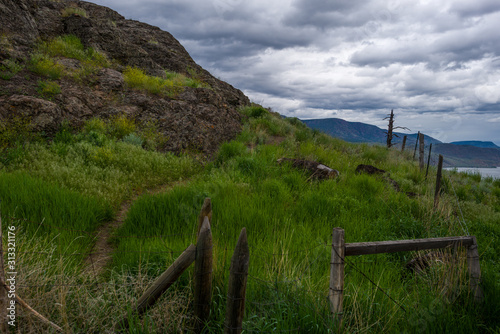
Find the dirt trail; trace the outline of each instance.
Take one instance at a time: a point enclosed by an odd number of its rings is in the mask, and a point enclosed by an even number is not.
[[[170,183],[146,190],[143,192],[135,194],[132,198],[124,202],[118,211],[115,219],[102,225],[97,231],[96,241],[92,250],[85,260],[88,270],[92,272],[95,276],[101,274],[105,267],[110,263],[114,249],[114,247],[110,242],[112,233],[121,227],[132,204],[142,195],[146,193],[153,194],[160,193],[179,185],[185,183],[185,181],[178,181],[176,182]]]

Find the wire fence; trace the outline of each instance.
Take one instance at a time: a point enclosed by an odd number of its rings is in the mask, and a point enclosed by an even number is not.
[[[318,243],[318,244],[298,250],[286,252],[270,252],[261,248],[250,245],[252,257],[270,260],[269,264],[281,257],[296,256],[317,252],[318,254],[292,278],[279,279],[279,274],[272,280],[251,274],[247,275],[251,283],[266,291],[277,299],[263,302],[261,298],[254,299],[251,293],[247,303],[250,307],[257,309],[259,314],[269,314],[268,310],[281,305],[293,306],[306,309],[313,313],[326,329],[332,325],[331,313],[328,309],[328,303],[329,291],[316,291],[303,286],[300,283],[309,272],[310,268],[315,265],[321,258],[325,256],[325,252],[335,248],[329,243]],[[51,252],[37,251],[17,251],[16,254],[31,255],[42,255],[61,258],[78,256],[91,258],[97,255],[136,254],[161,254],[173,256],[181,254],[186,250],[173,250],[164,245],[165,250],[117,250],[102,252],[98,251],[80,252],[67,252],[55,251]],[[17,287],[25,289],[39,288],[50,289],[55,287],[78,288],[85,286],[120,286],[124,287],[137,286],[145,286],[144,282],[108,282],[93,268],[91,277],[93,281],[89,282],[67,283],[61,281],[61,277],[57,277],[58,282],[43,284],[23,284],[21,276]],[[342,259],[348,267],[357,272],[375,288],[385,295],[388,299],[406,313],[407,309],[402,302],[391,296],[388,288],[381,287],[370,274],[359,268],[360,264],[373,266],[378,265],[377,260],[362,261],[357,258],[355,262],[343,257]],[[250,321],[244,322],[244,326],[238,328],[250,333],[282,333],[299,332],[304,329],[300,327],[285,329],[278,329],[279,316],[268,320],[272,323],[264,329],[256,329],[249,325]],[[18,218],[12,217],[10,218],[19,222],[41,226],[55,230],[68,231],[95,239],[99,237],[98,233],[75,229],[49,224],[43,221],[40,223]],[[151,239],[194,238],[197,233],[176,233],[163,235],[122,235],[112,236],[116,239],[136,239],[140,240]],[[289,291],[301,291],[315,296],[320,300],[324,300],[325,304],[317,307],[301,302],[295,294]],[[469,236],[469,233],[459,201],[452,183],[451,184],[461,215],[459,221],[465,233]],[[224,277],[230,269],[224,264]],[[431,157],[431,163],[435,164],[435,159]],[[5,254],[8,247],[4,247]],[[91,268],[95,264],[91,262]],[[394,212],[394,208],[389,208]],[[152,286],[150,282],[147,286]]]

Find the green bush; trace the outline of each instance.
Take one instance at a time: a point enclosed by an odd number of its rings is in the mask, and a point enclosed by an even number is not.
[[[74,137],[72,133],[72,129],[67,121],[63,121],[60,125],[60,127],[54,138],[54,142],[57,143],[63,143],[65,144],[72,143],[74,139]]]
[[[136,130],[136,126],[134,121],[130,119],[123,115],[119,115],[121,116],[116,117],[109,122],[109,131],[112,136],[116,138],[121,140],[122,139],[126,136],[132,133]]]
[[[150,120],[140,125],[139,133],[143,141],[143,148],[150,150],[157,150],[155,149],[162,150],[167,143],[169,139],[159,128],[156,120]]]
[[[106,123],[103,119],[97,118],[92,118],[88,120],[87,120],[84,125],[84,133],[88,133],[92,131],[103,134],[107,132],[107,127]]]
[[[210,87],[195,78],[189,78],[181,74],[175,72],[165,71],[165,76],[164,78],[148,75],[141,69],[133,67],[128,67],[123,73],[125,82],[129,88],[143,90],[153,94],[163,95],[172,97],[181,92],[184,87],[198,88],[203,87],[207,88]]]
[[[62,57],[76,59],[87,63],[87,65],[100,66],[109,66],[109,63],[106,57],[101,53],[92,48],[85,48],[80,39],[73,35],[63,35],[65,36],[60,36],[40,44],[38,48],[39,52],[51,57]]]
[[[43,98],[51,99],[55,97],[57,95],[61,93],[61,89],[60,85],[55,82],[51,81],[38,80],[38,84],[37,91]]]
[[[124,80],[128,87],[143,90],[153,94],[159,94],[163,93],[166,94],[174,88],[173,80],[165,80],[161,78],[147,75],[143,70],[136,68],[128,67],[124,72]]]
[[[63,75],[64,71],[64,67],[56,62],[48,56],[44,54],[36,53],[31,56],[30,63],[28,69],[33,72],[42,76],[48,77],[49,79],[54,80],[59,79]]]
[[[257,118],[262,117],[265,115],[269,114],[269,111],[262,107],[263,106],[255,105],[251,105],[253,106],[248,106],[240,108],[240,112],[245,115],[252,118]]]
[[[19,64],[16,60],[12,60],[8,59],[4,60],[0,66],[0,78],[4,80],[9,80],[24,68],[24,66]]]
[[[216,161],[218,162],[216,163],[222,164],[226,162],[234,157],[243,155],[247,150],[246,146],[243,143],[234,141],[232,142],[228,142],[221,145]]]
[[[142,146],[143,142],[143,139],[136,134],[134,133],[130,133],[123,138],[123,142],[133,145],[138,146]]]
[[[83,9],[78,7],[74,7],[70,6],[72,7],[67,7],[62,10],[61,14],[63,17],[67,17],[73,15],[79,15],[77,16],[87,17],[87,12]]]

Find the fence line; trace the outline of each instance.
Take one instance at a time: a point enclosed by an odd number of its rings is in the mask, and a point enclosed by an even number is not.
[[[264,258],[261,254],[272,257],[303,253],[323,247],[332,247],[331,275],[338,272],[342,274],[333,286],[331,280],[329,291],[316,291],[296,286],[292,288],[316,294],[333,304],[334,320],[340,327],[342,323],[343,269],[346,264],[359,273],[405,312],[405,308],[361,270],[351,261],[346,259],[347,256],[439,248],[457,244],[467,247],[471,286],[476,301],[482,300],[482,292],[479,286],[480,276],[479,258],[475,237],[467,237],[456,237],[425,239],[351,243],[345,244],[343,240],[339,243],[334,239],[331,244],[321,243],[315,246],[294,251],[279,253],[272,253],[256,247],[250,247],[257,257]],[[257,333],[296,332],[301,331],[300,327],[287,330],[253,330],[241,325],[244,308],[247,277],[261,285],[275,292],[279,297],[286,293],[283,299],[271,303],[248,302],[261,308],[291,302],[299,306],[308,308],[321,318],[325,327],[328,327],[327,315],[298,301],[286,291],[280,288],[280,284],[287,284],[300,282],[311,266],[315,264],[324,254],[320,252],[313,261],[304,268],[297,279],[278,281],[268,281],[249,274],[247,269],[235,269],[232,258],[229,270],[232,276],[230,280],[230,291],[227,296],[226,319],[224,326],[227,333],[239,333],[243,330]],[[177,270],[177,259],[162,276],[153,283],[119,283],[99,282],[97,275],[94,271],[95,282],[89,283],[69,284],[17,285],[22,288],[49,287],[73,287],[105,285],[112,286],[149,286],[148,291],[137,301],[137,312],[141,313],[159,297],[176,279],[170,277],[166,280],[164,276],[169,269]],[[113,254],[130,253],[155,254],[186,254],[185,265],[177,271],[177,278],[194,261],[198,260],[196,247],[192,245],[183,251],[114,251]],[[10,219],[15,219],[41,226],[87,234],[97,238],[96,232],[90,232],[82,230],[70,229],[49,224],[33,222],[25,219],[13,217]],[[33,254],[61,256],[109,254],[105,252],[66,253],[61,252],[16,252],[20,254]],[[156,236],[118,236],[114,238],[134,238],[141,239],[154,238],[163,239],[182,236],[195,236],[197,233]],[[211,206],[205,203],[199,218],[211,217]],[[240,280],[244,276],[244,286],[233,288],[231,280]],[[212,275],[212,270],[194,275],[195,279],[208,273]],[[242,312],[235,316],[228,313],[238,308]],[[195,301],[194,306],[207,305]],[[238,258],[234,263],[240,265]],[[458,202],[461,214],[463,220],[463,214]],[[360,263],[376,263],[370,261]],[[224,272],[228,270],[224,264]],[[336,297],[332,298],[332,290]],[[198,327],[197,332],[203,330]],[[152,292],[155,296],[149,297]],[[122,323],[127,321],[125,317]]]

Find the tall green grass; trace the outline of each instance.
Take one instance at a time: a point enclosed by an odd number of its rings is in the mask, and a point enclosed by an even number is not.
[[[195,239],[197,217],[205,196],[211,198],[213,210],[212,225],[215,258],[213,319],[206,329],[211,333],[223,331],[223,316],[230,258],[241,228],[247,227],[251,256],[244,329],[251,331],[295,331],[316,333],[334,332],[327,297],[328,292],[331,232],[334,226],[345,228],[347,242],[422,238],[464,234],[458,217],[448,213],[456,209],[454,198],[444,191],[440,211],[433,211],[433,180],[426,180],[408,156],[384,147],[348,144],[309,130],[292,120],[281,120],[269,113],[246,110],[248,119],[238,140],[222,145],[213,163],[198,177],[163,194],[142,196],[131,208],[124,225],[115,239],[119,250],[114,257],[114,266],[137,272],[147,264],[152,271],[164,269]],[[483,328],[493,328],[499,324],[492,315],[500,309],[500,298],[491,297],[485,306],[473,305],[467,286],[466,264],[433,269],[424,276],[416,276],[405,271],[404,265],[414,254],[399,253],[349,258],[346,273],[344,332],[478,332]],[[479,236],[481,250],[488,252],[483,271],[486,293],[495,297],[499,288],[495,283],[497,266],[489,261],[496,251],[494,243],[500,232],[491,230],[495,217],[475,213],[467,224]],[[282,157],[304,158],[319,161],[341,172],[338,180],[318,181],[310,180],[309,175],[288,165],[277,165],[276,160]],[[417,198],[411,199],[403,192],[397,192],[382,178],[354,173],[356,166],[361,163],[372,164],[389,172],[401,185],[403,190],[418,193]],[[277,136],[286,137],[278,145],[264,143]],[[486,233],[475,229],[475,225],[491,227]],[[265,134],[266,140],[259,144],[259,132]]]
[[[173,97],[182,91],[186,87],[198,88],[203,87],[207,88],[208,86],[195,78],[190,78],[178,73],[165,71],[165,77],[152,76],[147,74],[141,69],[133,67],[129,67],[123,72],[126,85],[131,88],[145,91],[152,94],[162,95],[166,96]]]
[[[328,300],[332,228],[345,228],[346,242],[374,241],[463,235],[468,233],[476,235],[479,245],[485,302],[478,306],[471,301],[464,253],[457,254],[455,262],[438,261],[422,274],[415,275],[405,269],[405,263],[417,254],[403,253],[350,257],[346,259],[343,332],[370,333],[473,333],[498,331],[500,307],[499,260],[500,183],[468,175],[446,173],[439,208],[433,209],[434,177],[425,178],[410,155],[378,146],[349,144],[309,129],[296,119],[284,119],[255,105],[242,110],[245,119],[242,132],[236,140],[222,144],[215,158],[202,169],[192,158],[149,151],[143,148],[146,136],[140,125],[124,118],[107,121],[94,119],[86,124],[79,134],[64,126],[51,144],[31,143],[17,160],[5,165],[0,180],[7,180],[1,194],[6,197],[8,217],[18,205],[29,221],[51,220],[53,226],[61,226],[71,219],[84,230],[93,231],[104,218],[87,218],[92,205],[101,205],[105,217],[134,192],[179,180],[184,180],[158,194],[145,194],[133,203],[122,226],[111,239],[116,248],[111,269],[97,279],[105,280],[104,289],[90,287],[37,290],[28,295],[64,305],[55,311],[39,305],[49,315],[67,326],[67,331],[113,331],[116,320],[124,312],[123,303],[132,304],[158,275],[167,268],[190,243],[194,243],[199,211],[205,197],[212,198],[212,228],[214,244],[214,283],[211,319],[206,326],[206,333],[220,333],[223,329],[230,260],[241,228],[247,229],[251,255],[244,326],[245,331],[325,333],[338,331],[330,313]],[[141,319],[134,318],[130,332],[189,332],[194,320],[191,292],[193,273],[191,267],[170,290],[160,306],[152,308]],[[308,173],[276,161],[283,157],[315,160],[341,171],[338,179],[322,181],[311,179]],[[72,271],[75,267],[60,259],[61,268],[49,269],[50,275],[29,276],[30,282],[52,282],[62,274],[70,282],[89,283],[88,276]],[[387,171],[400,185],[402,192],[397,192],[383,177],[355,174],[357,164],[372,164]],[[32,240],[58,244],[62,236],[67,244],[78,237],[64,234],[49,242],[50,230],[29,231],[27,223],[23,228]],[[27,263],[26,272],[41,272],[37,264],[50,267],[56,263],[38,258]],[[18,197],[8,194],[10,188],[20,189]],[[411,199],[405,192],[417,193]]]
[[[20,170],[28,172],[33,176],[85,195],[98,197],[113,207],[118,207],[120,203],[132,196],[134,192],[188,178],[199,170],[200,166],[195,160],[189,157],[144,150],[140,145],[119,140],[132,133],[137,128],[133,122],[120,116],[110,123],[99,120],[93,120],[89,121],[82,132],[76,135],[71,135],[71,130],[63,126],[50,145],[44,142],[32,143],[23,150],[22,157],[3,166],[9,171]]]
[[[111,219],[112,215],[111,207],[97,198],[85,196],[77,192],[59,187],[32,177],[24,173],[8,173],[0,172],[0,196],[2,213],[3,229],[7,232],[7,226],[12,226],[18,231],[31,237],[42,236],[46,240],[57,240],[57,251],[67,253],[84,253],[89,251],[94,241],[95,235],[92,234],[100,224]],[[77,259],[83,258],[82,254],[78,254]]]

